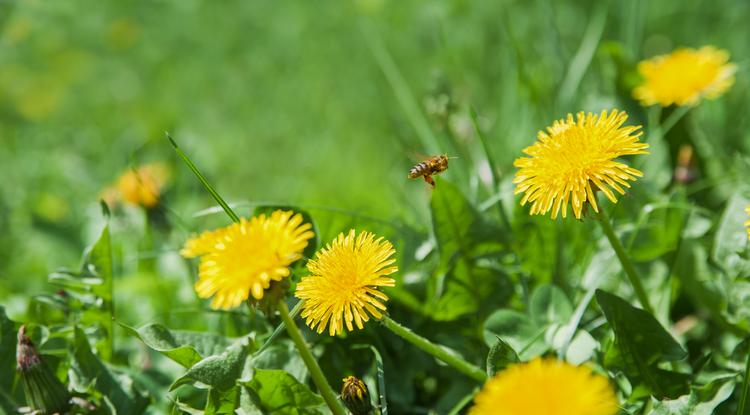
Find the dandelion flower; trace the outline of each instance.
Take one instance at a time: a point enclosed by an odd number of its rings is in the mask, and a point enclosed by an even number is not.
[[[749,220],[744,223],[744,224],[747,230],[748,237],[750,240],[750,220]],[[745,208],[746,215],[747,213],[750,217],[750,205]]]
[[[614,415],[619,410],[616,397],[607,379],[592,372],[584,366],[574,366],[564,362],[551,359],[536,359],[528,363],[515,364],[490,379],[475,398],[475,404],[469,411],[469,415]]]
[[[515,194],[524,193],[521,204],[531,203],[531,214],[545,214],[551,210],[551,218],[556,218],[562,207],[562,217],[566,217],[569,202],[576,217],[580,219],[584,204],[588,201],[597,213],[598,208],[594,191],[601,190],[614,203],[618,202],[612,189],[621,194],[625,193],[623,187],[629,188],[628,180],[634,181],[643,173],[615,159],[624,155],[647,154],[648,144],[638,142],[641,135],[640,126],[623,126],[628,114],[614,109],[610,113],[605,110],[598,114],[580,112],[575,119],[570,113],[566,119],[556,121],[545,131],[539,131],[537,142],[522,151],[529,156],[515,159],[514,166],[518,168],[514,180],[516,187]]]
[[[387,276],[396,272],[395,259],[390,258],[395,252],[391,243],[381,237],[376,239],[372,233],[364,232],[357,235],[353,229],[346,236],[342,233],[331,243],[317,253],[315,258],[307,263],[311,275],[302,278],[296,289],[296,297],[305,301],[301,315],[309,326],[321,334],[327,325],[330,335],[343,332],[344,324],[349,331],[353,331],[353,322],[360,330],[369,318],[368,313],[378,320],[382,317],[382,313],[386,308],[384,303],[389,298],[377,288],[395,286],[395,281]]]
[[[160,193],[168,178],[168,169],[164,164],[157,163],[142,166],[135,169],[128,170],[119,177],[115,186],[120,197],[125,201],[131,204],[151,208],[157,205],[160,199]],[[110,190],[108,195],[105,190],[105,195],[111,199],[112,195]]]
[[[714,99],[723,94],[734,82],[735,64],[728,63],[729,57],[727,52],[710,46],[706,46],[699,49],[683,48],[674,51],[670,54],[658,56],[638,63],[638,71],[643,79],[642,84],[635,88],[633,92],[634,97],[646,106],[658,104],[664,107],[674,104],[681,106],[697,104],[702,98]]]
[[[248,220],[241,218],[239,222],[217,230],[206,232],[187,241],[180,253],[186,258],[200,257],[199,279],[195,285],[195,290],[202,299],[214,296],[210,306],[215,309],[228,309],[236,307],[251,296],[255,299],[261,300],[272,281],[280,281],[290,275],[289,266],[302,257],[302,252],[308,244],[308,240],[314,236],[309,223],[303,223],[303,216],[290,211],[275,210],[270,216],[262,214]]]

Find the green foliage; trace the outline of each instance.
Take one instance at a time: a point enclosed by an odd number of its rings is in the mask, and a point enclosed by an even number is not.
[[[473,378],[395,336],[376,321],[340,336],[317,335],[295,319],[332,389],[339,390],[343,376],[364,378],[382,413],[464,413],[471,405],[485,371],[489,377],[514,364],[545,356],[585,365],[610,380],[624,414],[733,414],[748,406],[748,335],[750,331],[750,255],[746,228],[750,169],[750,84],[747,73],[750,8],[736,0],[684,1],[434,2],[286,2],[174,0],[90,4],[75,0],[66,2],[0,1],[0,239],[0,415],[29,406],[15,362],[18,325],[24,324],[49,368],[75,399],[73,413],[330,414],[301,357],[275,313],[248,307],[216,311],[195,294],[198,263],[178,254],[188,236],[278,208],[299,211],[317,234],[293,268],[286,294],[289,301],[310,257],[342,231],[368,230],[391,241],[397,252],[396,286],[385,290],[389,318],[479,369]],[[644,284],[655,315],[642,311],[610,245],[588,209],[582,220],[530,216],[513,192],[514,161],[533,140],[536,132],[569,113],[615,108],[628,111],[628,125],[642,125],[650,154],[620,160],[645,173],[616,203],[600,202]],[[632,97],[639,61],[680,46],[725,48],[738,66],[735,84],[721,97],[684,108],[642,108]],[[155,208],[110,202],[102,218],[99,203],[122,174],[150,162],[163,162],[171,173]],[[450,168],[436,177],[436,187],[405,177],[417,157],[449,154]],[[682,148],[693,150],[689,164],[679,156]]]

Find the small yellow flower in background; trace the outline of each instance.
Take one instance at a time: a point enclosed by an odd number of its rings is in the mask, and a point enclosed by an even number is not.
[[[734,82],[735,64],[728,63],[730,55],[725,51],[709,46],[705,46],[699,49],[684,48],[678,49],[667,55],[661,55],[638,63],[638,71],[643,79],[643,83],[634,89],[633,96],[645,106],[658,104],[664,107],[674,104],[681,106],[697,104],[702,98],[713,99],[723,94]]]
[[[607,379],[594,373],[585,366],[574,366],[562,361],[551,359],[536,359],[531,362],[513,365],[500,372],[486,383],[475,399],[475,404],[469,411],[469,415],[614,415],[618,410],[617,399]]]
[[[105,189],[100,193],[100,197],[111,207],[120,201],[147,208],[153,208],[159,203],[162,190],[169,180],[170,173],[168,167],[162,163],[154,163],[141,166],[134,169],[129,169],[122,174],[113,185]]]
[[[230,309],[238,306],[252,295],[254,299],[261,300],[272,281],[280,281],[290,275],[289,266],[302,257],[303,251],[314,234],[310,223],[303,223],[303,216],[290,211],[276,210],[269,216],[262,214],[248,220],[241,218],[240,222],[214,231],[208,231],[187,241],[181,253],[185,258],[200,257],[199,279],[194,287],[200,298],[209,298],[213,296],[211,307],[215,309]]]
[[[513,181],[516,185],[515,194],[524,193],[521,204],[532,203],[530,214],[545,214],[551,210],[551,217],[555,219],[562,208],[562,218],[567,216],[568,203],[572,206],[575,217],[580,219],[584,204],[588,201],[597,213],[598,208],[594,191],[601,190],[613,203],[618,202],[612,189],[623,195],[624,187],[629,188],[628,180],[634,181],[643,173],[614,159],[624,155],[648,154],[645,150],[649,145],[638,141],[641,135],[640,126],[622,126],[628,117],[625,112],[614,110],[610,112],[605,111],[597,114],[579,112],[575,119],[570,113],[566,119],[557,120],[546,131],[540,131],[536,142],[522,151],[530,157],[522,157],[514,160],[514,166],[519,168]]]
[[[360,330],[369,318],[368,313],[378,320],[382,317],[382,313],[386,308],[383,303],[389,299],[377,287],[394,287],[395,281],[388,276],[398,271],[398,267],[394,266],[395,260],[390,257],[396,252],[390,242],[381,238],[376,239],[372,233],[363,232],[357,235],[353,229],[346,236],[342,233],[331,243],[317,253],[315,258],[307,263],[311,275],[302,278],[296,289],[296,297],[304,301],[301,315],[309,326],[321,334],[328,325],[330,336],[342,333],[345,324],[348,331],[353,331],[353,322]]]
[[[750,238],[750,220],[749,220],[744,223],[744,224],[746,228],[749,240]],[[750,217],[750,206],[747,206],[745,209],[746,215],[747,213]]]

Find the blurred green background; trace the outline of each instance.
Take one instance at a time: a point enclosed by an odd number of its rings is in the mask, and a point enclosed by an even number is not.
[[[194,213],[213,204],[163,138],[168,130],[228,200],[333,207],[426,229],[429,191],[424,183],[406,181],[406,171],[424,154],[447,153],[459,157],[446,175],[477,203],[493,196],[470,172],[487,172],[468,109],[475,108],[503,179],[513,174],[512,161],[542,127],[569,112],[617,107],[630,111],[634,123],[645,123],[645,114],[629,97],[636,61],[681,46],[715,45],[727,49],[740,68],[737,83],[721,101],[709,102],[694,112],[716,154],[727,160],[750,145],[746,69],[750,51],[750,2],[737,0],[611,1],[451,1],[435,2],[370,0],[301,2],[165,0],[144,2],[7,0],[0,2],[0,298],[13,317],[23,315],[29,295],[44,289],[48,272],[60,266],[76,266],[82,248],[92,241],[102,222],[96,200],[121,172],[145,162],[164,161],[172,165],[172,179],[165,200],[169,219],[180,231],[164,245],[175,252],[187,234],[208,225]],[[124,238],[142,228],[142,219],[134,209],[114,230]]]

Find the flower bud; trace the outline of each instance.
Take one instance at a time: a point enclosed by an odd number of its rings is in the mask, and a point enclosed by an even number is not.
[[[26,327],[22,326],[18,333],[17,358],[17,369],[21,378],[28,405],[33,409],[43,414],[62,413],[70,408],[70,395],[65,386],[45,363],[31,340],[26,335]]]
[[[348,408],[352,415],[368,415],[372,413],[372,407],[367,386],[363,381],[353,376],[349,376],[343,379],[344,383],[341,392],[341,398],[347,408]]]

